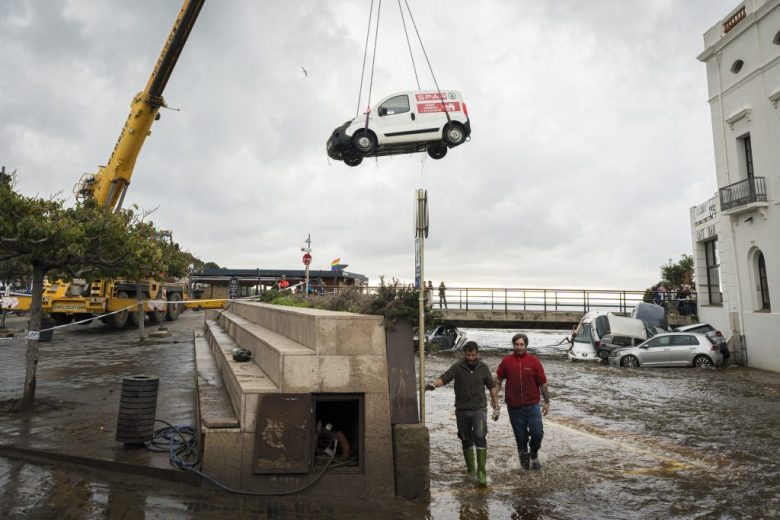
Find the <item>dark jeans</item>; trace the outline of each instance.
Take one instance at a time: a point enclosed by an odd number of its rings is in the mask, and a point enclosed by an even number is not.
[[[528,453],[530,447],[531,455],[536,455],[541,446],[544,433],[541,410],[539,403],[525,406],[515,407],[508,406],[508,413],[511,425],[513,429],[518,450],[520,454]],[[529,436],[530,438],[530,446],[529,445]]]
[[[479,409],[475,410],[456,410],[456,418],[458,430],[458,438],[461,439],[463,448],[466,449],[476,445],[477,448],[486,448],[487,420],[487,416],[486,409]]]

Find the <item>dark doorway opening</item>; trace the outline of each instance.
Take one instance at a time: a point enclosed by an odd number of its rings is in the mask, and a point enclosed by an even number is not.
[[[338,445],[330,467],[339,472],[363,473],[364,419],[364,394],[314,394],[314,414],[316,438],[315,444],[314,463],[315,469],[324,467],[331,458],[331,450],[335,440]]]

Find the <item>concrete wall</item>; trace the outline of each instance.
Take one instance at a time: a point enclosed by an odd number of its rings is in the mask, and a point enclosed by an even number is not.
[[[780,331],[780,314],[750,313],[743,316],[744,324],[746,331],[746,337],[748,361],[748,365],[753,367],[771,371],[780,372],[780,339],[777,335]]]
[[[345,496],[394,496],[395,480],[385,335],[381,317],[235,301],[228,310],[219,314],[217,323],[207,323],[206,332],[230,396],[240,420],[239,429],[205,429],[204,465],[209,473],[217,474],[236,487],[247,490],[285,491],[298,488],[312,480],[313,474],[253,474],[255,437],[264,426],[257,424],[257,404],[261,395],[268,392],[302,394],[360,394],[364,404],[361,467],[326,473],[320,482],[302,492],[306,494]],[[252,351],[256,367],[231,361],[230,350],[236,344]],[[291,428],[299,425],[287,424]]]

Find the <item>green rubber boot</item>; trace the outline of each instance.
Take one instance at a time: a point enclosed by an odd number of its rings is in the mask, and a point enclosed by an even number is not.
[[[486,487],[487,485],[486,465],[487,455],[487,448],[479,448],[476,450],[477,466],[477,479],[479,487]]]
[[[472,475],[476,474],[476,462],[474,448],[464,448],[463,451],[464,456],[467,468],[467,473]]]

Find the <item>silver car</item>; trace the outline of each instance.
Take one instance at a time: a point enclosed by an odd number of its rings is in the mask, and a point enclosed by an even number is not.
[[[707,335],[699,333],[663,333],[655,336],[637,346],[618,349],[613,351],[608,358],[610,365],[626,367],[651,366],[687,366],[704,367],[719,366],[723,364],[723,357],[718,346]]]

